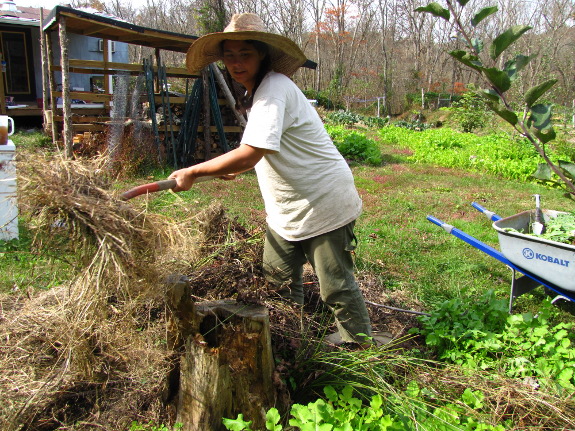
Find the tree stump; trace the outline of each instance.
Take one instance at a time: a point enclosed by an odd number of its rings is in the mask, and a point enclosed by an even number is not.
[[[246,420],[252,420],[252,429],[265,429],[265,412],[275,404],[275,392],[272,380],[274,366],[270,335],[268,310],[264,306],[240,304],[235,301],[226,300],[201,303],[192,305],[192,328],[185,340],[185,348],[180,364],[179,396],[177,410],[177,421],[183,424],[182,431],[211,431],[226,430],[222,423],[222,418],[235,418],[241,412]]]

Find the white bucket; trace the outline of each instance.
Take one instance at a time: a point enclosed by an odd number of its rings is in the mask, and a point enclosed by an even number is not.
[[[15,147],[12,141],[9,140],[7,145],[0,145],[0,240],[9,240],[19,238],[18,227],[18,213],[16,183],[16,167],[14,158],[15,154]]]

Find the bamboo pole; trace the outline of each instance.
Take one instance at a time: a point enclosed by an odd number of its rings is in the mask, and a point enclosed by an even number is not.
[[[227,84],[223,75],[218,67],[213,64],[209,65],[214,72],[214,73],[219,85],[223,92],[227,103],[237,120],[239,124],[242,128],[246,128],[246,121],[245,119],[236,108],[234,98]]]
[[[63,118],[64,116],[63,137],[63,144],[66,158],[72,158],[73,131],[72,124],[71,125],[72,118],[70,92],[69,67],[68,44],[66,26],[66,18],[61,15],[59,22],[59,31],[61,54],[62,80]]]

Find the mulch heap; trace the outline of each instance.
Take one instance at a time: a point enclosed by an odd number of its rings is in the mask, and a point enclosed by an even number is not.
[[[315,343],[334,328],[321,302],[316,279],[311,271],[306,272],[307,293],[305,311],[302,315],[285,303],[266,284],[260,269],[263,241],[263,230],[250,231],[229,217],[220,205],[211,206],[191,220],[180,222],[149,212],[141,200],[135,203],[121,201],[112,190],[113,182],[104,157],[87,160],[67,160],[57,155],[21,154],[18,167],[19,201],[21,214],[34,234],[36,250],[61,250],[66,257],[74,256],[71,265],[77,269],[75,278],[66,284],[46,290],[0,296],[0,394],[0,430],[48,430],[72,426],[76,429],[127,429],[132,421],[143,423],[173,423],[175,413],[168,388],[167,376],[174,367],[177,356],[166,348],[166,308],[163,285],[169,274],[183,274],[188,277],[195,301],[232,298],[245,302],[263,304],[269,308],[274,349],[286,359],[300,349],[304,336],[307,344]],[[375,328],[393,330],[398,337],[416,323],[412,316],[380,311],[373,312]],[[365,292],[369,300],[382,303],[380,294]],[[363,288],[376,281],[363,276],[359,278]],[[283,374],[291,364],[284,360],[281,365]]]

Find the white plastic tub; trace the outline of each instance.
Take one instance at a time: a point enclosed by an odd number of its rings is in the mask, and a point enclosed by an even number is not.
[[[8,145],[0,145],[0,240],[8,240],[18,238],[18,214],[16,186],[15,148],[14,144],[9,140]]]
[[[498,233],[500,249],[503,255],[514,264],[563,289],[575,292],[575,246],[548,240],[517,232],[508,232],[507,227],[518,231],[529,232],[529,228],[534,218],[535,209],[498,220],[492,224]],[[544,221],[555,217],[562,212],[543,209]]]

